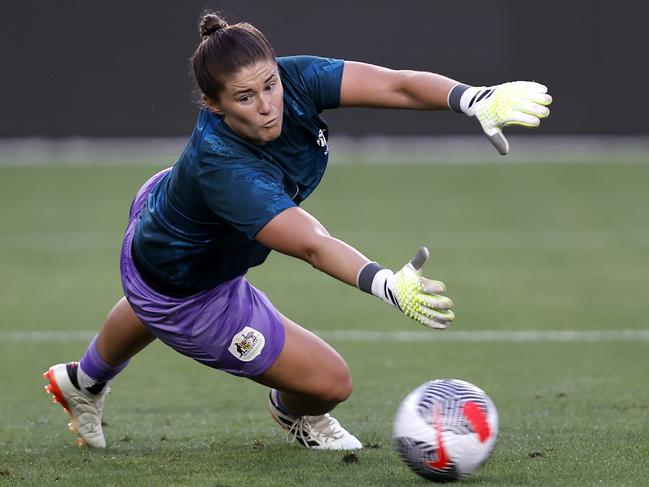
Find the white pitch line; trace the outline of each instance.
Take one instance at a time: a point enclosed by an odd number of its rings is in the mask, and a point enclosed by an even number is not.
[[[367,136],[361,137],[333,136],[328,140],[332,151],[330,165],[346,165],[443,164],[521,164],[540,163],[544,164],[613,162],[618,165],[622,163],[646,164],[649,160],[649,136],[546,136],[536,133],[533,137],[508,135],[513,149],[507,157],[503,158],[490,148],[482,135],[464,136]],[[0,138],[0,166],[123,166],[127,160],[130,166],[149,166],[161,168],[160,161],[175,160],[186,144],[186,138],[110,138],[106,139],[78,138],[55,139],[33,138]]]
[[[322,337],[329,340],[350,341],[381,342],[406,342],[410,343],[423,342],[596,342],[619,341],[649,341],[649,329],[641,329],[637,330],[542,330],[526,330],[522,331],[508,330],[452,331],[378,331],[344,330],[315,332]]]
[[[316,334],[327,340],[349,342],[402,342],[406,343],[433,342],[522,342],[530,343],[539,342],[601,342],[624,341],[649,341],[649,329],[630,330],[520,330],[442,331],[433,330],[411,331],[332,330],[328,331],[315,331]],[[85,342],[90,341],[97,331],[8,331],[0,333],[0,344],[13,343],[44,343]]]
[[[0,332],[0,343],[45,343],[68,342],[77,342],[90,341],[97,333],[98,331],[14,331]]]

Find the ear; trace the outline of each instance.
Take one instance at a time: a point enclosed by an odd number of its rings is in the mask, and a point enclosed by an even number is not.
[[[218,115],[223,115],[223,111],[220,106],[219,104],[209,97],[205,95],[203,95],[203,100],[208,109]]]

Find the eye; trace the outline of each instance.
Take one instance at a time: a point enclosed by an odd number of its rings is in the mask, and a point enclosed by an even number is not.
[[[250,102],[252,98],[250,95],[244,95],[240,97],[239,96],[238,102],[244,104],[246,104]]]
[[[267,92],[271,92],[274,88],[275,86],[275,82],[271,83],[265,87],[265,91]]]

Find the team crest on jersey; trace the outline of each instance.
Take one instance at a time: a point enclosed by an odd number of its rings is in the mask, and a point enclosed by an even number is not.
[[[228,349],[235,357],[242,361],[247,362],[251,361],[260,354],[265,344],[265,336],[260,332],[250,327],[246,326],[232,338],[232,342]]]
[[[329,150],[328,148],[328,144],[325,131],[323,129],[319,129],[318,137],[316,141],[317,145],[323,148],[324,148],[324,155],[328,155]]]

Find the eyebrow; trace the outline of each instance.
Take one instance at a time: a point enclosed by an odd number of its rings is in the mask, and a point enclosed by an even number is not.
[[[246,88],[235,91],[233,94],[235,96],[252,91],[252,89],[250,88]],[[270,81],[275,77],[276,77],[276,73],[272,73],[264,82],[264,84],[266,84]]]

